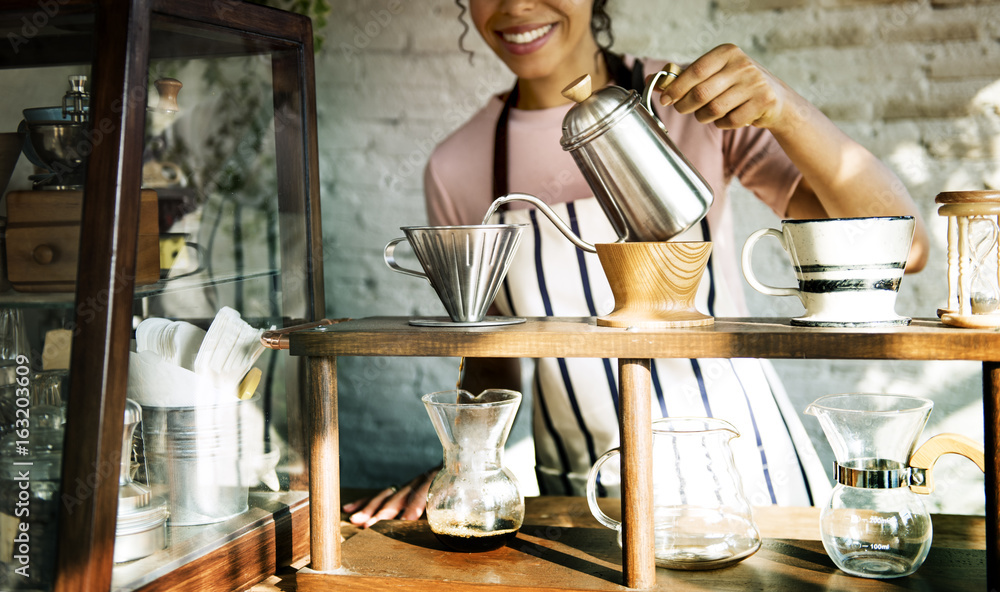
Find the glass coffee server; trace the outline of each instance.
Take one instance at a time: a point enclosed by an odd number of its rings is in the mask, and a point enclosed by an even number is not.
[[[308,553],[308,480],[302,431],[304,369],[296,360],[256,346],[261,330],[300,324],[324,317],[312,28],[307,17],[239,0],[9,0],[0,9],[0,127],[0,178],[3,230],[0,275],[0,590],[159,590],[166,589],[229,590],[243,588]],[[202,477],[207,461],[219,462],[213,482]],[[239,474],[230,482],[220,482],[233,466]],[[171,478],[157,481],[163,462]],[[175,484],[176,473],[190,478]]]

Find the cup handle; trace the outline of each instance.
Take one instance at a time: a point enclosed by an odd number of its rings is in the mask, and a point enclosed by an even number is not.
[[[603,464],[612,457],[620,453],[620,448],[615,448],[602,455],[595,463],[589,472],[586,489],[588,505],[592,514],[601,524],[610,529],[620,532],[621,528],[621,523],[607,516],[600,508],[597,502],[596,488],[597,486],[597,477]]]
[[[426,274],[422,272],[409,269],[403,267],[397,263],[394,257],[394,252],[397,245],[401,242],[407,240],[404,236],[389,241],[384,250],[384,260],[388,267],[397,272],[421,278],[430,281]]]
[[[786,252],[788,251],[785,237],[781,231],[770,228],[766,228],[757,231],[750,235],[744,245],[742,252],[742,271],[747,282],[757,291],[767,295],[778,296],[800,296],[799,288],[789,287],[775,287],[760,282],[753,273],[752,264],[752,252],[758,240],[767,235],[775,237]]]

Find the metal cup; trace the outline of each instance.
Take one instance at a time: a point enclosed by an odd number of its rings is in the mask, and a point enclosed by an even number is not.
[[[153,494],[167,499],[169,504],[169,524],[175,526],[199,525],[220,522],[247,511],[249,487],[256,483],[255,461],[247,453],[258,434],[250,429],[250,415],[255,404],[252,399],[239,400],[234,397],[232,403],[191,407],[155,407],[147,404],[142,407],[142,433],[149,485]]]
[[[525,224],[494,224],[459,226],[422,226],[400,227],[406,236],[394,239],[387,244],[384,251],[384,260],[392,270],[405,274],[426,279],[435,290],[453,322],[460,323],[477,323],[483,321],[498,291],[516,251]],[[422,272],[400,266],[395,259],[395,246],[404,241],[408,241],[422,267]]]

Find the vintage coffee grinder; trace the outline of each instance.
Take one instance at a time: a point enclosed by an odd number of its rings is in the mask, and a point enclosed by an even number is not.
[[[83,196],[88,157],[99,145],[108,132],[90,121],[90,96],[87,90],[87,77],[82,75],[69,76],[69,88],[63,96],[60,105],[24,109],[19,131],[23,139],[22,153],[36,167],[36,173],[30,176],[32,191],[11,191],[7,196],[6,258],[8,279],[15,290],[26,292],[69,292],[75,289]],[[139,232],[135,284],[140,285],[155,283],[159,278],[159,233],[157,195],[153,190],[141,191]]]
[[[63,97],[61,107],[44,107],[24,109],[24,118],[18,130],[26,134],[26,140],[23,149],[25,155],[40,171],[30,177],[36,190],[82,190],[86,158],[96,140],[88,131],[89,109],[89,94],[86,90],[87,77],[80,75],[69,76],[70,87]]]

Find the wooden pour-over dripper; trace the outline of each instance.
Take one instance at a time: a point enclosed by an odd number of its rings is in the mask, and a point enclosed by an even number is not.
[[[598,326],[625,328],[665,328],[709,325],[714,323],[714,318],[697,310],[695,306],[695,297],[712,249],[712,242],[624,242],[595,245],[615,299],[615,307],[612,312],[597,319]]]

